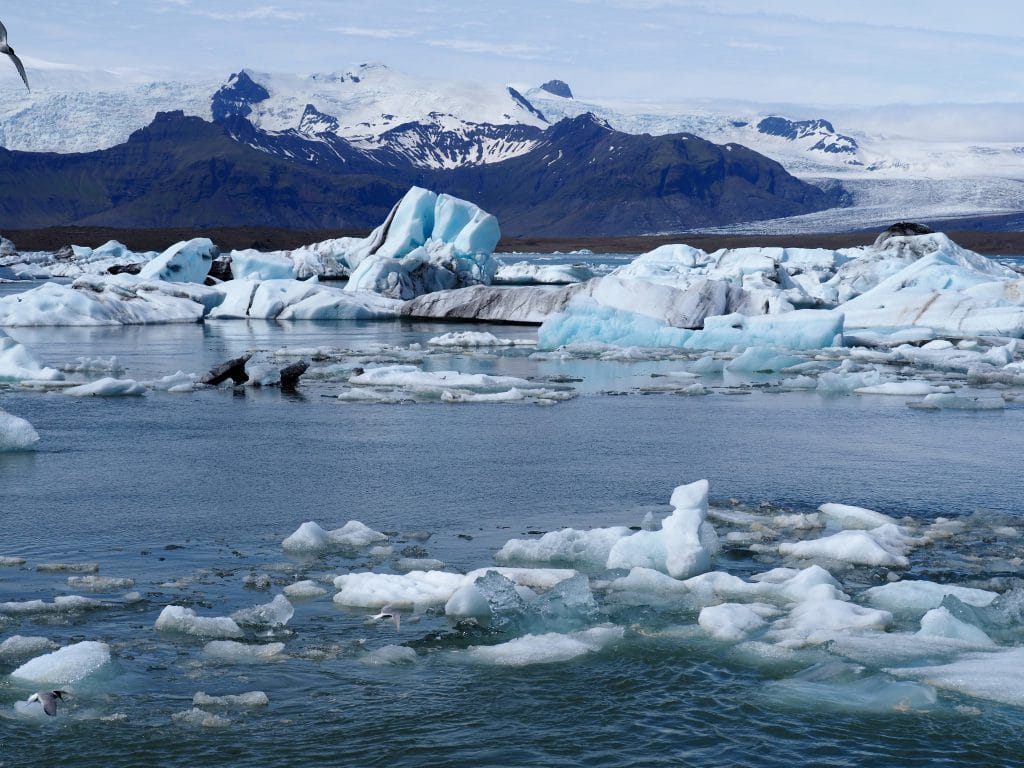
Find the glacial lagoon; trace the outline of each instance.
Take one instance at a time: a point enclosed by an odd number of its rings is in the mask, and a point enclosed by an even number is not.
[[[532,327],[400,321],[287,322],[208,320],[200,325],[4,329],[43,363],[84,381],[112,374],[146,382],[181,371],[199,373],[251,349],[279,362],[318,357],[296,391],[226,386],[124,397],[71,397],[59,390],[3,389],[0,407],[30,421],[42,438],[33,451],[0,453],[3,533],[0,558],[0,765],[74,760],[80,766],[193,765],[583,766],[1012,765],[1022,752],[1022,511],[1019,458],[1024,450],[1024,405],[1015,389],[965,386],[962,375],[932,370],[922,377],[931,385],[1002,400],[998,410],[908,408],[914,397],[783,387],[797,373],[693,370],[699,355],[537,355]],[[532,542],[571,528],[544,562],[499,564],[537,570],[572,569],[584,575],[557,588],[491,580],[479,586],[489,619],[446,616],[444,601],[398,606],[402,621],[372,620],[382,606],[338,604],[339,575],[417,573],[428,563],[451,575],[497,566],[496,555],[512,540]],[[594,562],[595,531],[616,529],[614,537],[654,531],[672,512],[673,489],[705,479],[710,483],[707,518],[717,537],[710,578],[679,592],[648,572],[608,569]],[[553,395],[494,402],[446,402],[424,390],[395,385],[380,403],[338,398],[357,370],[381,366],[519,378]],[[819,512],[821,504],[853,505],[892,518],[902,531],[888,562],[801,555],[792,545],[865,529]],[[80,648],[57,718],[23,706],[36,683],[11,673],[58,646]],[[383,537],[368,544],[294,550],[282,544],[309,520],[330,531],[357,520]],[[195,624],[158,625],[166,606],[180,606],[200,618],[238,617],[239,636],[192,633]],[[870,590],[910,580],[948,586],[938,597],[882,599]],[[463,331],[516,341],[504,346],[445,346],[430,342]],[[269,607],[286,589],[307,582],[308,591],[291,589],[292,613]],[[794,575],[810,568],[819,580],[796,598]],[[852,605],[830,625],[823,606]],[[730,616],[713,609],[726,604],[750,609]],[[820,591],[849,598],[814,604]],[[800,605],[817,606],[817,617],[801,616]]]

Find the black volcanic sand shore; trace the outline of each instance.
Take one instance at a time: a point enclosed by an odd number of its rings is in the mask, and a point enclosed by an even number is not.
[[[209,237],[224,251],[235,249],[286,250],[328,239],[346,236],[364,237],[369,232],[362,230],[297,230],[257,227],[200,229],[196,228],[146,229],[121,229],[78,227],[62,227],[36,230],[9,230],[1,233],[23,251],[55,251],[68,244],[95,247],[113,239],[136,251],[162,250],[179,241],[199,236]],[[496,251],[503,253],[518,252],[563,253],[584,249],[599,253],[643,253],[665,244],[684,243],[710,252],[722,248],[770,246],[836,249],[871,244],[879,232],[862,232],[785,235],[720,235],[686,233],[652,236],[548,238],[502,238]],[[963,247],[983,254],[998,255],[1024,254],[1024,231],[950,230],[945,233]]]

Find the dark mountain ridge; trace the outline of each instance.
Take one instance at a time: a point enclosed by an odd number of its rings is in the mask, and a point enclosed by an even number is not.
[[[4,230],[61,226],[103,226],[129,228],[269,226],[298,229],[368,228],[377,225],[410,185],[419,185],[474,201],[497,216],[507,235],[625,235],[674,231],[811,212],[844,203],[841,192],[820,190],[789,175],[781,165],[739,145],[719,146],[687,134],[651,137],[620,133],[589,114],[561,121],[545,130],[522,125],[474,127],[492,141],[519,141],[532,148],[505,161],[444,168],[423,168],[385,143],[379,151],[359,148],[331,132],[316,133],[317,115],[303,115],[309,134],[296,129],[278,133],[259,131],[244,115],[250,101],[263,97],[258,84],[238,77],[234,93],[219,92],[214,124],[176,112],[162,113],[122,145],[94,152],[73,154],[11,152],[0,148],[0,225]],[[392,131],[430,131],[432,127],[408,123]],[[436,136],[435,152],[445,154],[444,136]],[[465,149],[450,148],[453,159]]]

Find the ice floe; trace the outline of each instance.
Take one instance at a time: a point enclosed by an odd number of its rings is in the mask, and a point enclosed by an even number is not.
[[[261,644],[245,643],[232,640],[214,640],[206,643],[203,648],[204,655],[222,662],[241,664],[254,664],[280,660],[283,656],[285,644],[281,642],[276,642]]]
[[[522,667],[539,664],[563,663],[605,649],[622,639],[625,631],[622,627],[600,626],[573,633],[546,633],[538,635],[527,635],[496,645],[471,647],[462,652],[467,659],[476,663],[510,667]]]
[[[22,451],[32,449],[40,440],[39,435],[32,425],[26,420],[0,409],[0,452],[11,451]]]
[[[370,528],[361,522],[352,520],[340,528],[328,531],[313,521],[305,522],[293,533],[283,541],[282,546],[287,552],[296,553],[316,554],[332,551],[364,548],[388,540],[386,535]]]
[[[112,661],[110,649],[106,643],[95,641],[82,641],[34,658],[15,669],[10,675],[14,679],[38,684],[42,683],[55,686],[79,684],[109,667]]]
[[[228,638],[237,638],[243,636],[243,631],[231,617],[207,617],[197,615],[194,610],[181,606],[169,605],[163,608],[154,625],[157,630],[201,637]]]

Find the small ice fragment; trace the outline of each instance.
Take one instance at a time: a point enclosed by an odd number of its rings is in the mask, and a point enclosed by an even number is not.
[[[229,640],[215,640],[209,642],[204,646],[203,651],[206,655],[224,662],[235,663],[259,663],[280,659],[286,644],[280,642],[261,644],[250,644]]]
[[[213,696],[201,691],[194,694],[193,703],[195,707],[251,708],[269,706],[269,699],[266,693],[262,691],[253,691],[240,694],[233,694],[218,696]]]
[[[277,628],[285,626],[294,614],[294,608],[284,595],[278,593],[271,602],[235,612],[231,617],[237,624],[244,625]]]
[[[205,617],[197,616],[194,610],[176,605],[168,605],[162,611],[155,623],[155,628],[159,630],[179,633],[202,637],[215,637],[228,638],[241,637],[244,633],[235,621],[228,617]]]
[[[172,721],[178,724],[210,728],[229,728],[232,722],[228,719],[218,715],[208,713],[195,707],[189,710],[172,714]]]

